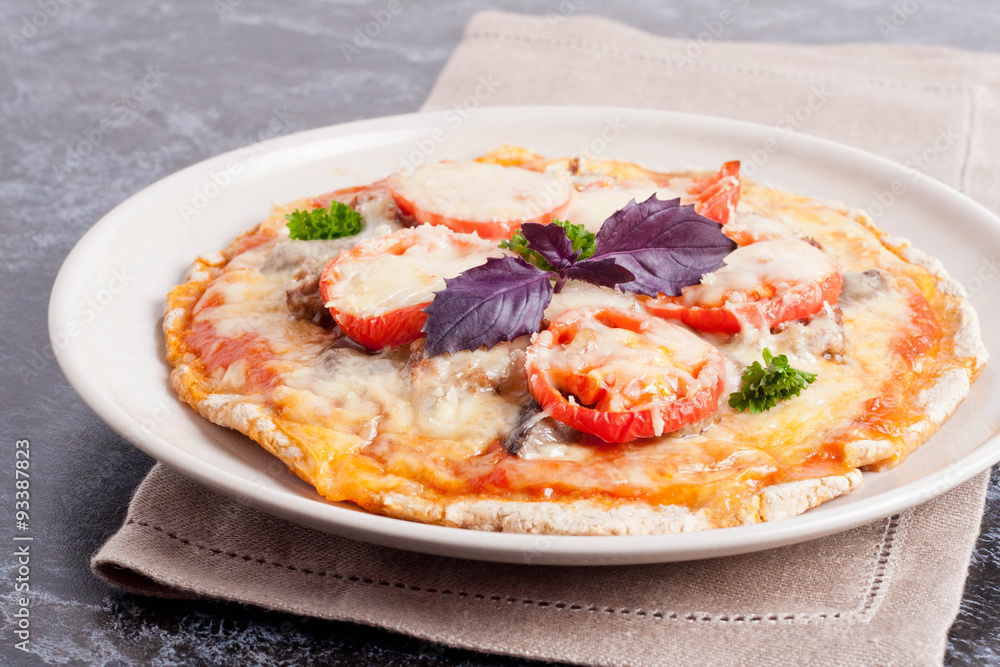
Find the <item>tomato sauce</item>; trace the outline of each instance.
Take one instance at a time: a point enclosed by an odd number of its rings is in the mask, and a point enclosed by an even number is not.
[[[236,338],[226,338],[219,335],[211,322],[201,319],[195,320],[186,335],[186,344],[200,359],[208,374],[213,374],[220,369],[227,369],[235,362],[241,360],[245,363],[246,390],[250,391],[265,392],[274,388],[279,382],[279,374],[268,365],[278,358],[264,338],[250,333],[243,334]]]

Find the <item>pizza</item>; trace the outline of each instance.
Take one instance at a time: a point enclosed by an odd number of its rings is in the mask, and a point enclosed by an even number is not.
[[[792,517],[860,486],[863,471],[882,471],[899,464],[952,414],[987,361],[977,318],[962,288],[936,260],[882,231],[861,211],[752,181],[732,161],[716,171],[655,171],[626,161],[543,157],[524,148],[505,146],[475,159],[424,165],[405,174],[282,205],[219,252],[200,256],[167,298],[163,323],[173,388],[203,418],[247,434],[330,501],[343,501],[389,517],[470,529],[563,535],[658,534],[728,527]]]

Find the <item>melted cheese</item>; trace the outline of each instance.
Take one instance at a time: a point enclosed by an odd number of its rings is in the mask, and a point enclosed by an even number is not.
[[[630,187],[591,187],[575,193],[564,215],[566,219],[575,224],[583,224],[589,231],[596,233],[608,218],[631,201],[643,202],[655,193],[660,200],[669,200],[685,196],[691,181],[684,179],[678,179],[668,187],[652,187],[648,186]]]
[[[642,312],[642,308],[634,296],[622,292],[616,289],[605,288],[578,281],[568,281],[560,292],[554,295],[544,314],[545,319],[550,320],[567,311],[592,306],[606,306]]]
[[[509,222],[535,219],[564,206],[571,197],[572,189],[568,183],[555,176],[515,167],[504,167],[476,162],[428,164],[415,169],[410,175],[394,177],[392,188],[397,197],[409,202],[417,209],[416,218],[425,222],[419,212],[459,220],[482,222]]]
[[[502,255],[495,242],[481,239],[476,234],[457,234],[443,227],[422,225],[414,230],[400,231],[415,242],[401,253],[381,252],[341,258],[335,266],[336,281],[332,289],[332,297],[326,305],[339,311],[359,315],[376,315],[395,309],[430,302],[434,292],[444,289],[445,279],[454,277],[468,269],[485,263],[488,257]]]
[[[778,290],[803,282],[819,282],[836,271],[837,265],[826,253],[803,241],[795,239],[783,239],[757,242],[739,248],[726,257],[724,267],[703,277],[701,284],[683,289],[682,304],[689,306],[718,306],[728,303],[739,303],[747,300],[746,293],[752,293],[760,287],[772,287]]]
[[[791,238],[801,234],[793,220],[779,220],[767,217],[754,213],[739,213],[735,216],[731,216],[730,220],[723,228],[724,233],[742,245],[751,242]]]
[[[756,186],[748,186],[740,205],[767,222],[750,218],[747,227],[781,231],[773,221],[794,220],[794,233],[815,237],[849,272],[879,268],[902,281],[861,300],[841,303],[846,351],[840,360],[809,346],[809,338],[838,327],[833,309],[781,332],[747,332],[731,337],[702,335],[727,359],[727,393],[739,387],[739,374],[767,348],[788,356],[792,366],[818,374],[818,379],[798,396],[762,414],[736,413],[722,399],[716,416],[676,433],[620,446],[601,446],[547,417],[535,415],[518,457],[503,455],[496,446],[520,423],[529,396],[523,383],[523,339],[509,346],[422,361],[404,347],[371,354],[352,348],[334,332],[291,317],[283,304],[285,287],[305,258],[282,233],[284,208],[265,224],[276,233],[273,241],[238,255],[202,294],[191,319],[212,324],[220,340],[254,336],[266,341],[277,357],[266,364],[281,380],[267,397],[304,456],[325,466],[316,486],[330,498],[364,501],[368,493],[391,486],[428,499],[471,497],[569,500],[583,498],[638,499],[711,511],[715,525],[731,525],[745,520],[736,513],[761,486],[845,472],[854,464],[844,458],[843,444],[860,438],[856,418],[890,386],[909,387],[895,346],[915,327],[908,298],[922,273],[886,249],[876,234],[832,208]],[[640,376],[657,366],[641,387],[671,392],[688,380],[685,354],[695,358],[696,345],[678,345],[674,340],[646,349],[619,333],[597,332],[592,351],[559,363],[596,366],[603,375]],[[823,278],[831,263],[818,250],[798,240],[760,242],[733,254],[726,267],[705,280],[700,289],[731,292],[761,280],[786,281]],[[443,261],[426,253],[404,268],[370,264],[358,272],[359,309],[426,298],[427,290],[403,296],[388,278],[406,271],[417,276],[442,278],[441,264],[455,274],[465,266],[445,251]],[[568,284],[545,312],[549,320],[570,309],[597,304],[640,310],[634,296],[581,284]],[[637,194],[594,189],[575,194],[570,212],[590,226]],[[213,374],[214,392],[242,393],[254,368],[239,358]],[[366,219],[370,229],[391,212],[385,196],[367,201]],[[907,452],[905,437],[900,435],[897,457]],[[591,354],[603,350],[605,355],[595,362]],[[947,363],[929,357],[924,364]]]
[[[669,323],[656,320],[646,320],[644,324],[654,323],[638,331],[609,325],[579,311],[572,311],[560,318],[560,326],[567,326],[575,332],[571,340],[538,350],[538,363],[545,373],[550,385],[566,394],[569,400],[584,405],[596,405],[596,409],[617,412],[643,408],[655,403],[691,395],[707,382],[715,379],[698,379],[698,372],[712,351],[711,347],[683,329]]]

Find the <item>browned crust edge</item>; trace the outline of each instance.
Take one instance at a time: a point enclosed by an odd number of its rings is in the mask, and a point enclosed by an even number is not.
[[[570,503],[513,501],[482,499],[433,500],[391,491],[371,493],[363,503],[367,508],[392,517],[470,529],[554,535],[629,535],[687,532],[719,527],[706,513],[675,505],[653,507],[642,503],[626,503],[609,508],[606,504],[581,499]],[[304,455],[302,443],[282,430],[268,406],[241,395],[212,393],[210,380],[184,341],[195,304],[232,255],[240,240],[256,232],[259,226],[245,232],[220,253],[204,255],[195,260],[182,283],[170,292],[165,303],[163,324],[172,384],[179,397],[206,419],[245,434],[281,460],[294,473],[323,493],[323,476],[332,473],[328,465],[321,465]],[[936,289],[947,298],[949,321],[960,322],[953,333],[956,354],[967,360],[966,368],[955,368],[939,376],[936,383],[917,397],[918,405],[928,416],[918,427],[923,442],[950,417],[987,361],[987,353],[981,339],[978,317],[967,298],[964,288],[947,274],[940,262],[912,247],[906,239],[890,237],[875,226],[866,214],[834,202],[821,202],[858,221],[877,235],[886,247],[906,261],[924,268],[936,279]],[[884,459],[891,444],[868,440],[850,443],[849,457],[857,467],[845,474],[783,483],[760,490],[736,518],[738,523],[747,524],[789,518],[862,485],[860,469]],[[345,442],[357,437],[344,433]]]

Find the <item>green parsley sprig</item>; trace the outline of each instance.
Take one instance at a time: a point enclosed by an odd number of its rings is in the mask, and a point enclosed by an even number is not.
[[[580,251],[579,260],[586,259],[594,255],[596,247],[594,234],[590,232],[581,224],[574,224],[568,221],[552,220],[551,223],[563,228],[572,243],[573,251]],[[540,255],[528,247],[528,243],[523,233],[519,231],[514,233],[511,237],[500,242],[499,247],[508,249],[518,254],[528,262],[545,271],[555,271],[554,267]]]
[[[742,379],[743,384],[740,391],[730,394],[729,405],[740,412],[749,410],[753,415],[768,410],[779,402],[799,395],[800,391],[816,380],[817,375],[792,368],[785,355],[773,356],[769,349],[765,348],[763,354],[765,366],[756,361],[743,372]]]
[[[349,206],[337,201],[331,201],[330,208],[318,208],[308,211],[296,210],[286,216],[290,237],[294,240],[324,240],[335,239],[354,235],[360,232],[364,226],[363,218],[358,212]]]

